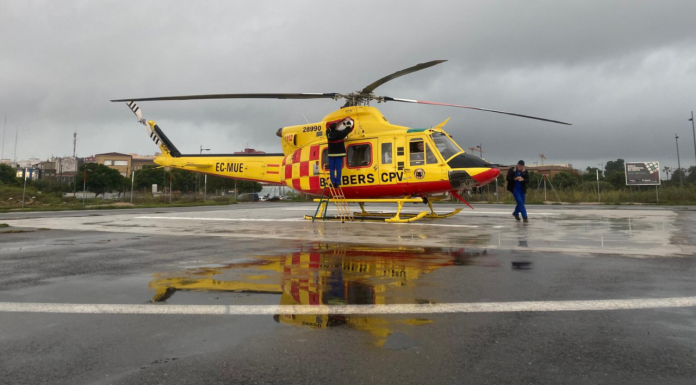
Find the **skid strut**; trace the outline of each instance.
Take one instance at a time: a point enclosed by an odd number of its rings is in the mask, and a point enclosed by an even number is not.
[[[324,220],[329,219],[339,219],[343,222],[347,219],[351,220],[356,217],[366,220],[381,220],[391,223],[407,223],[416,221],[423,218],[437,219],[450,217],[459,213],[462,209],[458,208],[451,212],[442,214],[435,213],[432,202],[444,199],[440,197],[431,197],[427,198],[419,197],[390,198],[370,199],[345,199],[341,191],[336,193],[336,195],[327,194],[327,187],[322,195],[321,199],[315,199],[314,202],[318,202],[318,206],[314,216],[305,216],[306,219],[320,219]],[[364,206],[368,203],[397,203],[397,209],[396,213],[374,212],[367,211]],[[401,213],[405,203],[427,203],[429,210],[418,213]],[[326,216],[327,207],[329,203],[334,203],[337,205],[338,215],[332,218]],[[346,214],[349,203],[357,203],[360,208],[360,212]]]
[[[326,214],[328,207],[328,203],[334,203],[338,212],[338,218],[343,224],[346,220],[351,221],[354,221],[354,217],[343,192],[340,186],[334,187],[331,184],[327,184],[323,191],[320,199],[315,199],[314,201],[319,203],[313,216],[305,216],[306,219],[310,219],[314,222],[318,217],[325,221],[327,218]]]

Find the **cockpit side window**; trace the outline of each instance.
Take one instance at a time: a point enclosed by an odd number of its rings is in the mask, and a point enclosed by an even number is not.
[[[431,136],[434,142],[437,149],[445,160],[447,160],[461,151],[457,145],[447,136],[443,133],[439,132],[434,132]]]
[[[434,153],[431,149],[431,146],[428,144],[426,144],[426,164],[437,164],[438,162],[437,158]]]

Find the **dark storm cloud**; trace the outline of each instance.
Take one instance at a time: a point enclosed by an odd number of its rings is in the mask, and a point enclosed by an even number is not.
[[[696,4],[692,1],[623,1],[337,2],[49,2],[14,1],[0,4],[0,113],[9,115],[4,157],[12,154],[15,126],[20,125],[18,158],[70,154],[72,130],[79,131],[78,155],[110,151],[149,153],[156,151],[125,105],[107,102],[114,98],[233,92],[347,92],[356,90],[391,72],[428,60],[448,58],[449,62],[391,82],[376,90],[383,95],[481,106],[574,122],[570,127],[480,112],[393,103],[378,106],[393,123],[419,127],[430,126],[452,116],[448,129],[465,148],[482,142],[487,158],[495,162],[532,161],[543,151],[553,163],[570,162],[580,167],[618,158],[674,163],[674,132],[684,137],[684,163],[691,164],[689,110],[696,108],[693,89],[696,84]],[[341,105],[332,101],[231,101],[141,102],[146,117],[157,121],[183,151],[194,152],[200,143],[222,153],[248,146],[274,151],[280,148],[274,133],[279,126],[304,123],[303,114],[314,122]]]

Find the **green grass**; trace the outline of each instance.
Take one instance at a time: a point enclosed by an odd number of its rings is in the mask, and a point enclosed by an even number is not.
[[[5,228],[9,227],[9,225],[4,223],[0,223],[0,228]]]
[[[13,212],[48,211],[86,210],[112,210],[127,209],[150,208],[183,207],[212,206],[235,204],[237,202],[199,201],[191,201],[179,202],[175,201],[171,203],[135,203],[132,205],[115,206],[114,203],[118,203],[121,201],[101,201],[106,203],[91,203],[84,206],[81,204],[67,204],[58,206],[48,205],[20,208],[22,207],[0,207],[0,213]]]
[[[73,197],[64,197],[58,193],[40,193],[33,188],[27,188],[25,199],[25,207],[21,208],[22,194],[22,188],[0,184],[0,213],[9,212],[50,211],[81,210],[102,210],[168,207],[183,207],[206,206],[235,204],[234,198],[226,197],[215,197],[208,199],[204,202],[200,199],[181,198],[174,195],[174,199],[171,204],[166,197],[153,197],[137,198],[131,206],[130,199],[105,200],[98,198],[86,199],[84,203],[81,199]]]

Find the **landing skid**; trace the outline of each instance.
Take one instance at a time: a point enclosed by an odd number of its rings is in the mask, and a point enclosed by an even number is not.
[[[340,201],[343,203],[358,203],[362,212],[354,212],[355,219],[383,221],[390,223],[410,223],[425,218],[433,219],[448,218],[462,211],[461,207],[449,213],[441,214],[435,213],[432,202],[443,198],[430,198],[430,199],[405,197],[397,199],[344,199]],[[397,213],[371,212],[365,210],[365,203],[397,203]],[[315,199],[320,205],[317,212],[322,214],[316,217],[306,215],[305,219],[311,220],[320,218],[324,220],[340,220],[340,216],[329,216],[325,214],[328,203],[336,203],[333,199],[323,200]],[[419,213],[401,213],[404,203],[425,203],[426,201],[429,207],[429,211],[423,211]]]

